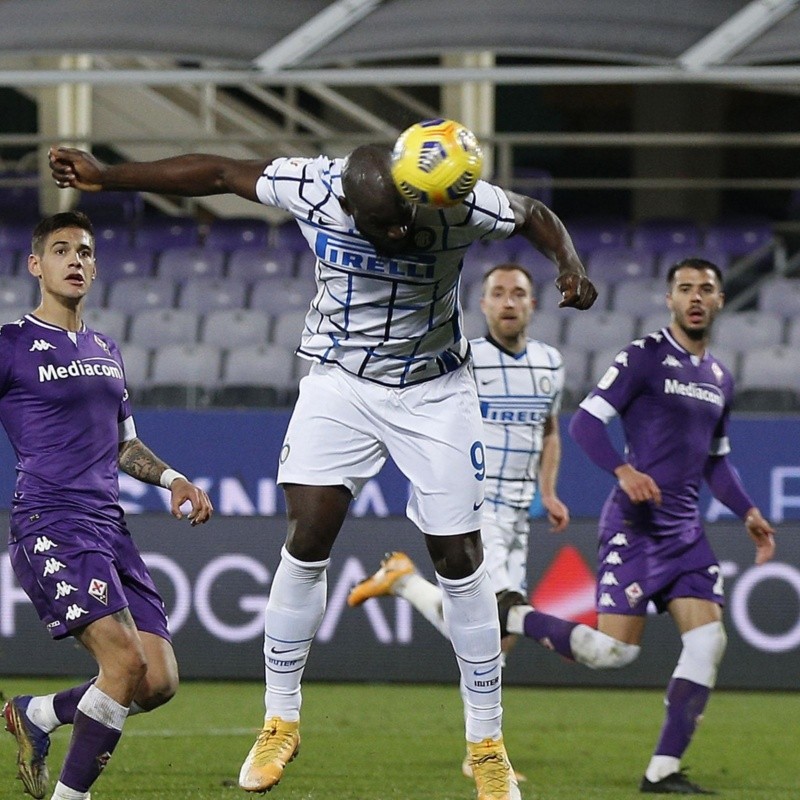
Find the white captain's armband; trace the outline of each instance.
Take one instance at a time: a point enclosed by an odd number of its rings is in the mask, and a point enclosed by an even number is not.
[[[118,428],[119,442],[121,443],[133,440],[137,437],[137,434],[135,424],[133,417],[128,417],[118,424]]]
[[[618,411],[606,400],[598,395],[593,394],[586,398],[581,402],[579,407],[598,419],[607,425],[612,419],[618,415]]]

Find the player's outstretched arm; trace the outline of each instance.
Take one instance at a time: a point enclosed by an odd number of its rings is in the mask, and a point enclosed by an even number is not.
[[[90,192],[106,190],[125,191],[144,191],[182,196],[204,196],[216,194],[232,193],[253,201],[257,200],[255,186],[266,165],[263,161],[237,160],[214,155],[196,154],[177,156],[150,162],[126,162],[110,165],[105,164],[87,152],[76,148],[52,147],[49,152],[49,163],[53,179],[60,188],[72,188]]]
[[[744,520],[746,529],[748,533],[755,543],[756,549],[755,564],[762,565],[774,557],[775,549],[774,528],[764,518],[758,508],[754,507],[749,510]]]
[[[137,438],[120,443],[118,462],[120,469],[127,474],[146,483],[163,486],[171,492],[170,508],[172,515],[178,519],[182,518],[181,506],[186,502],[190,502],[191,508],[187,516],[193,526],[204,523],[210,518],[213,512],[213,506],[206,492],[172,469]]]
[[[526,238],[555,264],[559,272],[555,282],[563,296],[559,307],[569,306],[581,309],[588,309],[597,299],[597,291],[592,282],[588,277],[567,230],[559,218],[544,204],[532,198],[506,190],[517,222],[517,232]]]

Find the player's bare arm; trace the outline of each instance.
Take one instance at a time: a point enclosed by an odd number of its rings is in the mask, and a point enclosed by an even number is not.
[[[563,532],[569,524],[570,518],[568,507],[557,497],[556,486],[561,457],[561,441],[557,417],[549,416],[544,425],[542,449],[539,468],[539,489],[541,493],[542,504],[547,513],[552,532],[559,533]]]
[[[756,547],[756,551],[755,564],[760,565],[772,559],[775,552],[774,528],[770,524],[762,515],[758,508],[752,507],[745,518],[745,526],[749,535],[754,542]]]
[[[660,506],[662,498],[660,489],[651,476],[637,470],[629,464],[622,464],[614,471],[620,486],[633,503],[653,502]]]
[[[567,230],[561,221],[549,208],[538,200],[506,190],[514,214],[517,227],[516,231],[527,239],[558,267],[558,275],[555,282],[563,297],[559,307],[571,306],[580,309],[589,309],[597,299],[597,290],[587,275],[584,267],[577,253]]]
[[[122,471],[143,482],[155,485],[162,485],[162,477],[169,467],[164,461],[159,458],[138,438],[121,443],[119,453],[119,466]],[[192,505],[188,517],[193,526],[204,523],[210,518],[213,512],[213,506],[206,492],[178,473],[167,487],[171,493],[171,513],[178,519],[183,517],[180,507],[187,501]]]
[[[267,164],[263,161],[237,160],[214,155],[194,154],[172,157],[151,162],[131,162],[109,165],[102,162],[89,153],[76,148],[52,147],[49,152],[49,163],[53,179],[60,188],[75,188],[82,191],[95,192],[105,190],[128,191],[145,191],[183,196],[202,196],[231,193],[256,201],[255,184]]]

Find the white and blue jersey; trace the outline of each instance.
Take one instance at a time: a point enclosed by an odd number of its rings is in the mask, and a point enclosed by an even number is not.
[[[352,374],[387,386],[400,387],[426,381],[457,369],[468,358],[469,346],[462,329],[462,313],[459,301],[459,280],[464,253],[475,240],[508,238],[516,228],[507,194],[497,186],[481,181],[460,205],[442,210],[418,206],[415,220],[413,253],[386,257],[378,255],[340,205],[343,160],[321,156],[314,159],[280,158],[268,165],[255,187],[260,202],[288,210],[295,218],[316,257],[317,292],[307,314],[298,355],[324,363],[335,364]]]
[[[526,349],[518,354],[511,353],[488,336],[471,340],[475,377],[483,422],[486,470],[485,495],[486,506],[507,506],[518,509],[527,509],[532,502],[537,486],[537,477],[543,442],[544,426],[547,418],[559,414],[564,383],[563,357],[554,347],[535,340],[528,340]]]

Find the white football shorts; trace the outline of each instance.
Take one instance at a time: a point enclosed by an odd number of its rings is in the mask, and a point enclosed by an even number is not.
[[[485,506],[481,524],[481,533],[484,550],[484,560],[494,593],[508,589],[519,592],[527,597],[527,568],[530,522],[527,508],[518,509],[505,505],[490,505],[488,501]]]
[[[353,376],[338,367],[316,364],[301,381],[299,394],[281,450],[277,481],[282,484],[346,486],[355,498],[366,482],[378,473],[389,455],[411,484],[406,511],[408,518],[426,534],[448,535],[479,531],[483,501],[485,466],[481,419],[474,379],[468,366],[434,379],[404,388],[388,387]]]

